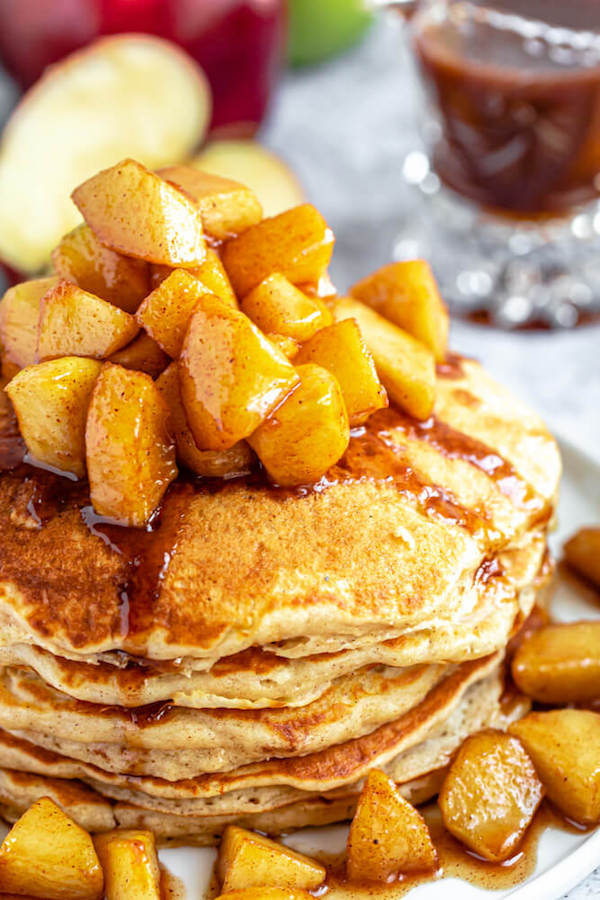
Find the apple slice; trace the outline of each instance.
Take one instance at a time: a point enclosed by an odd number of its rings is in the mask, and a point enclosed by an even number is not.
[[[258,198],[263,208],[264,217],[271,217],[303,202],[305,198],[303,190],[295,175],[281,158],[254,140],[223,140],[209,143],[200,155],[196,156],[189,164],[204,171],[237,181],[249,187]]]
[[[6,126],[0,148],[0,258],[21,273],[37,273],[48,263],[51,250],[65,233],[77,225],[81,219],[68,197],[75,186],[100,170],[130,155],[154,170],[190,155],[203,139],[211,111],[210,90],[202,69],[171,43],[152,36],[124,35],[102,39],[53,66],[18,105]]]

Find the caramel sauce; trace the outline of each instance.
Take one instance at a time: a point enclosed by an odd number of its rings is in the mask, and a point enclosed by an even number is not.
[[[465,374],[463,366],[464,358],[458,354],[449,352],[442,363],[437,363],[436,368],[436,374],[438,378],[459,379],[463,378]]]
[[[0,387],[0,472],[13,469],[21,464],[25,456],[26,449],[20,433],[17,420],[11,403],[6,393]]]
[[[160,865],[160,896],[161,900],[185,900],[187,893],[184,885],[182,881],[171,873],[161,862]]]

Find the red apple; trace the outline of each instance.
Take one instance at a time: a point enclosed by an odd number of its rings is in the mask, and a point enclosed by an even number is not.
[[[204,68],[212,87],[214,99],[212,129],[237,124],[237,131],[253,131],[263,118],[282,54],[284,34],[284,0],[0,0],[0,55],[5,65],[23,86],[31,85],[47,66],[102,35],[130,32],[151,33],[171,40],[183,47]]]
[[[185,53],[170,42],[146,35],[124,35],[101,39],[50,68],[40,81],[24,96],[8,120],[0,145],[0,259],[13,269],[29,275],[43,270],[50,262],[50,252],[64,234],[80,222],[80,216],[70,198],[71,191],[86,178],[126,157],[134,157],[153,170],[188,157],[202,142],[210,115],[210,90],[202,69]]]

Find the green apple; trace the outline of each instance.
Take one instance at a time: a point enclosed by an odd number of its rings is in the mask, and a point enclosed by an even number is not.
[[[289,16],[289,38],[288,53],[290,61],[293,65],[304,65],[322,61],[342,51],[358,41],[372,22],[373,14],[369,0],[288,0]]]

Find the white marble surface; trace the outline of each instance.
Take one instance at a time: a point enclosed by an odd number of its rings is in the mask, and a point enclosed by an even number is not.
[[[409,207],[401,174],[402,161],[406,153],[418,146],[413,82],[400,23],[390,18],[381,21],[361,47],[330,64],[286,77],[263,137],[265,141],[288,159],[301,178],[309,195],[325,213],[338,238],[333,274],[337,285],[343,289],[354,279],[390,259],[394,236]],[[551,426],[600,460],[600,326],[581,328],[572,332],[508,333],[456,321],[453,326],[453,345],[462,352],[480,358],[490,370],[543,413]],[[600,895],[600,869],[567,896],[574,900]],[[0,121],[16,96],[8,81],[0,79]]]
[[[337,236],[334,282],[341,288],[391,258],[394,236],[410,205],[400,172],[405,154],[418,147],[414,84],[400,22],[390,17],[378,25],[360,48],[330,63],[308,71],[289,75],[285,80],[263,139],[287,158],[301,178],[309,196],[326,215]],[[600,461],[600,326],[588,326],[569,331],[510,333],[455,320],[451,342],[460,351],[478,358],[504,383],[529,401],[543,414],[551,426]],[[600,895],[600,868],[567,896],[576,900]]]

